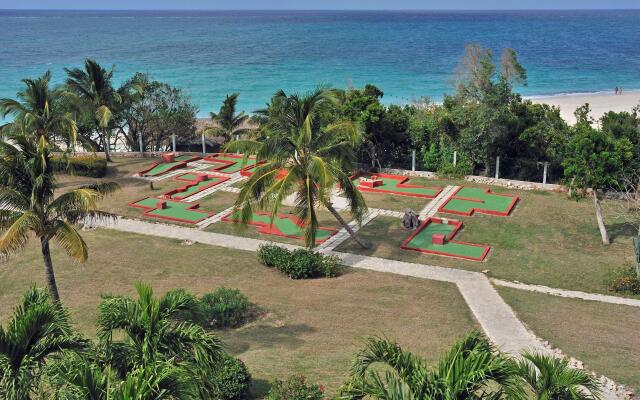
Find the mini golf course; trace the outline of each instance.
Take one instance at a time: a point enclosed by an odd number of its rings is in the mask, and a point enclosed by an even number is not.
[[[429,217],[401,244],[401,249],[417,251],[424,253],[451,257],[476,261],[483,261],[491,248],[486,245],[474,244],[452,240],[463,226],[463,222],[453,221],[433,217]]]
[[[279,214],[271,223],[271,214],[266,212],[259,212],[253,214],[248,224],[257,227],[257,232],[261,234],[274,235],[284,237],[304,240],[303,223],[295,216],[291,215]],[[339,231],[332,228],[320,227],[316,232],[316,244],[321,244]],[[235,211],[222,218],[222,222],[240,222],[239,211]]]
[[[472,216],[474,212],[497,216],[508,216],[511,212],[519,198],[515,195],[499,194],[492,193],[490,189],[486,189],[470,187],[462,187],[456,192],[440,207],[439,212],[468,216]]]
[[[199,204],[166,199],[162,198],[149,197],[129,204],[131,206],[145,210],[143,214],[150,217],[191,224],[195,224],[213,215],[213,213],[199,210]]]
[[[208,156],[204,158],[205,163],[214,164],[214,165],[206,170],[228,174],[232,174],[241,171],[248,170],[254,168],[257,162],[256,157],[249,157],[244,163],[244,155],[240,154],[234,154],[217,153]]]
[[[200,159],[200,156],[184,155],[174,157],[170,154],[165,154],[162,161],[154,163],[152,166],[139,172],[138,171],[138,175],[147,177],[151,177],[161,175],[170,171],[186,167],[188,163]]]
[[[433,199],[442,191],[442,188],[437,188],[414,185],[408,183],[410,178],[404,176],[380,173],[378,174],[358,174],[353,179],[354,184],[361,192],[382,193],[393,194],[405,196]]]
[[[196,173],[188,173],[175,178],[177,180],[190,182],[186,185],[170,191],[163,194],[163,197],[175,200],[182,200],[229,180],[229,178],[220,176]]]

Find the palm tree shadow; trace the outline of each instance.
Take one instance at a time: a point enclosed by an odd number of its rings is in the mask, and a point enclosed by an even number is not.
[[[296,349],[305,344],[306,340],[300,338],[302,335],[316,332],[315,328],[305,324],[288,325],[278,326],[261,324],[246,327],[232,332],[227,332],[223,334],[226,347],[234,354],[240,354],[254,348],[285,347],[289,349]]]
[[[609,234],[611,243],[613,243],[617,240],[620,239],[624,241],[626,240],[630,241],[631,238],[636,236],[639,234],[638,229],[638,225],[627,222],[622,222],[608,225],[607,230]]]

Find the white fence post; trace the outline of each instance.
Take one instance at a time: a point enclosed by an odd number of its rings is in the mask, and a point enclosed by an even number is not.
[[[143,145],[143,141],[142,134],[140,131],[138,136],[139,146],[139,151],[141,154],[144,152]]]
[[[543,178],[543,185],[546,185],[547,181],[548,166],[548,162],[546,162],[544,163]]]
[[[202,152],[203,156],[206,155],[206,149],[205,140],[205,136],[203,132],[202,134]]]
[[[495,179],[499,179],[500,160],[500,158],[498,155],[496,158],[496,166]]]
[[[176,138],[175,133],[172,133],[172,147],[174,154],[176,151]]]
[[[453,166],[455,167],[457,164],[457,151],[454,151],[453,156]]]
[[[415,172],[416,170],[416,151],[414,150],[412,150],[412,171]]]

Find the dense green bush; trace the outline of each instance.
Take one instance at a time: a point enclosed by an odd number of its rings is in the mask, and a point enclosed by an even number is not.
[[[251,381],[251,376],[244,363],[240,360],[230,355],[225,353],[221,358],[218,365],[212,373],[212,381],[214,388],[215,394],[212,398],[220,400],[239,400],[246,399],[249,393]]]
[[[640,283],[635,266],[628,266],[615,271],[608,279],[608,284],[609,290],[620,293],[635,294],[640,294]]]
[[[291,251],[279,246],[273,245],[262,245],[258,251],[258,260],[266,266],[273,267],[293,279],[305,279],[323,277],[335,277],[339,275],[342,268],[339,258],[332,256],[326,256],[308,249],[298,249]]]
[[[237,289],[233,289],[221,287],[212,293],[205,294],[199,301],[199,313],[202,324],[207,327],[220,328],[227,328],[236,327],[242,324],[246,320],[250,305],[248,298]]]
[[[322,387],[316,384],[308,383],[303,375],[294,375],[285,380],[277,380],[273,382],[269,391],[266,397],[267,400],[322,400],[324,397],[324,391]]]
[[[68,173],[73,175],[100,178],[105,176],[107,172],[107,163],[105,158],[94,155],[82,155],[84,156],[62,157],[58,157],[54,158],[55,166],[55,170]]]

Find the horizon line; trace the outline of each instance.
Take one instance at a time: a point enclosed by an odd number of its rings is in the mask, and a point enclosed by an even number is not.
[[[640,11],[640,6],[637,8],[515,8],[493,9],[469,8],[451,8],[453,9],[427,8],[422,9],[418,8],[378,9],[353,8],[337,9],[301,9],[287,8],[257,9],[248,8],[244,9],[208,8],[159,9],[139,8],[124,9],[90,8],[0,8],[0,11],[113,11],[165,11],[169,12],[182,11],[228,11],[232,12],[247,11],[296,11],[301,12],[316,11],[359,11],[382,12],[405,11],[433,11],[437,12],[468,11],[484,11],[488,12],[511,11]]]

